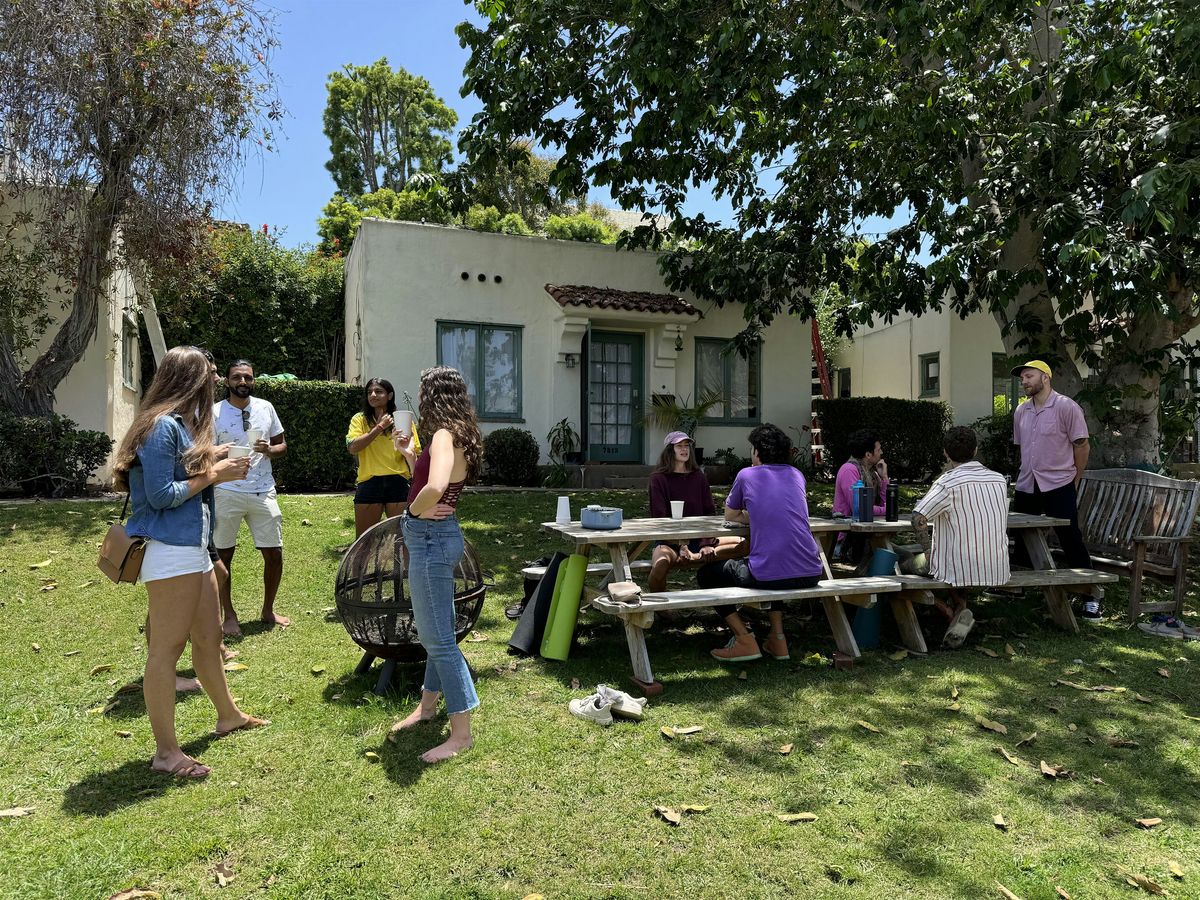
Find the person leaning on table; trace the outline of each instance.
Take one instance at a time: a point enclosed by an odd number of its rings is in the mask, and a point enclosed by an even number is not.
[[[805,478],[790,462],[792,443],[786,434],[774,424],[756,426],[749,436],[752,466],[740,470],[726,499],[725,520],[751,526],[749,557],[711,563],[698,570],[697,581],[700,588],[739,587],[786,590],[815,586],[823,575],[820,552],[809,525]],[[734,634],[725,646],[711,651],[714,658],[726,662],[749,661],[763,656],[754,635],[749,631],[734,605],[716,607]],[[766,604],[771,632],[761,649],[778,661],[790,658],[783,628],[783,611],[778,603]]]

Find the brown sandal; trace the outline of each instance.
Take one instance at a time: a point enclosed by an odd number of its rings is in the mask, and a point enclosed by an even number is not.
[[[247,730],[269,726],[271,721],[252,716],[248,716],[246,721],[230,729],[214,729],[213,734],[217,737],[224,737],[238,731]]]
[[[211,768],[193,759],[185,759],[169,770],[155,767],[152,762],[150,767],[151,771],[159,774],[187,780],[203,780],[211,775]]]

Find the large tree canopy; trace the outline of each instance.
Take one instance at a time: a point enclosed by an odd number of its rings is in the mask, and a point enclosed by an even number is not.
[[[342,70],[330,74],[327,83],[328,97],[324,117],[324,131],[330,142],[331,158],[326,164],[341,195],[350,198],[387,188],[399,192],[418,171],[436,175],[451,158],[452,147],[447,136],[457,123],[457,114],[435,95],[428,81],[401,68],[393,70],[385,57],[368,66],[346,65]]]
[[[275,43],[272,21],[247,0],[5,0],[0,8],[0,180],[7,182],[0,200],[0,233],[13,234],[9,224],[16,223],[28,252],[0,254],[0,264],[17,268],[0,276],[0,303],[15,303],[16,313],[0,315],[0,404],[24,413],[50,414],[55,389],[83,354],[95,335],[107,276],[121,263],[136,265],[189,257],[199,245],[211,199],[236,175],[236,164],[249,147],[271,145],[270,121],[279,116],[266,59]],[[26,358],[51,322],[45,311],[59,302],[46,294],[55,274],[62,276],[64,318],[47,349],[30,362]],[[29,307],[34,284],[40,289],[41,313]]]
[[[1046,356],[1058,369],[1057,388],[1080,396],[1093,425],[1110,434],[1097,457],[1110,461],[1157,462],[1157,389],[1183,334],[1200,322],[1196,293],[1200,199],[1200,23],[1193,0],[976,0],[670,0],[489,0],[475,4],[490,22],[458,27],[470,55],[464,88],[484,101],[462,142],[476,161],[498,160],[512,140],[527,135],[562,152],[552,182],[569,193],[605,184],[622,207],[667,213],[671,236],[690,248],[663,256],[670,285],[719,302],[745,301],[749,341],[778,314],[813,315],[810,288],[830,283],[861,302],[848,308],[844,325],[947,305],[961,315],[985,309],[997,318],[1009,354]],[[711,190],[734,207],[733,222],[685,213],[688,190]],[[648,224],[632,235],[633,246],[660,246],[656,225]],[[870,234],[881,219],[895,223],[885,234]],[[1095,376],[1084,386],[1081,363]]]

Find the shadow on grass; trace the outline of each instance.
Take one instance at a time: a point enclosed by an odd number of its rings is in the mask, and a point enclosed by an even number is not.
[[[121,511],[121,503],[97,502],[73,503],[64,501],[48,500],[19,506],[21,520],[17,531],[6,527],[0,530],[0,547],[7,542],[22,539],[31,531],[36,531],[40,540],[49,546],[90,539],[97,541],[101,540],[109,525],[116,521]],[[0,500],[0,506],[6,505]]]
[[[149,758],[128,761],[116,769],[91,774],[65,790],[62,808],[65,813],[76,816],[103,817],[149,799],[156,799],[171,791],[187,787],[194,779],[180,778],[151,770]],[[181,746],[183,752],[197,759],[216,737],[210,734]]]

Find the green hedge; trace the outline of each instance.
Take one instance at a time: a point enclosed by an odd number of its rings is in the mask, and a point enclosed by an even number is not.
[[[18,416],[0,409],[0,446],[5,449],[0,455],[0,488],[19,491],[30,496],[62,497],[84,493],[88,479],[106,461],[114,443],[104,432],[81,429],[68,417],[55,414],[48,417]]]
[[[1012,442],[1014,415],[1011,411],[979,419],[970,426],[977,432],[978,444],[977,458],[981,463],[997,472],[1014,477],[1018,474],[1020,466],[1019,450]]]
[[[279,490],[291,492],[341,490],[352,488],[356,481],[357,459],[346,451],[345,437],[351,417],[362,409],[363,387],[338,382],[320,381],[259,381],[255,384],[255,395],[274,404],[285,431],[289,452],[282,458],[271,463]]]
[[[950,409],[945,402],[872,397],[857,397],[826,400],[814,399],[813,404],[821,424],[821,437],[834,471],[849,458],[848,439],[853,432],[864,428],[876,431],[882,444],[890,476],[900,481],[925,482],[941,472],[944,460],[942,443],[944,433],[951,423]]]
[[[539,446],[535,437],[527,430],[515,427],[504,427],[485,435],[483,448],[484,478],[489,483],[512,486],[528,486],[540,483],[538,477]]]

